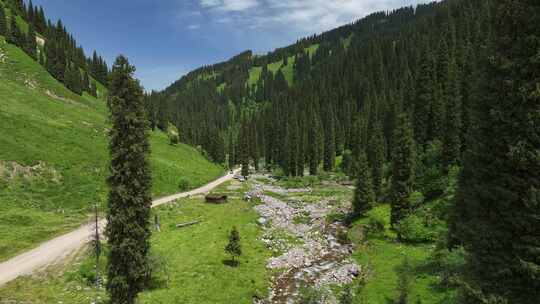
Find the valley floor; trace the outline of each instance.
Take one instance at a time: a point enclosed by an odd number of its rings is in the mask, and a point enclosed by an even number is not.
[[[351,286],[355,294],[353,303],[392,303],[396,296],[397,282],[397,267],[407,255],[413,266],[414,279],[412,284],[410,302],[421,298],[421,303],[452,303],[453,291],[440,288],[437,276],[426,266],[433,249],[433,245],[409,245],[398,243],[388,227],[389,209],[387,205],[379,205],[365,218],[360,219],[350,227],[347,234],[339,222],[349,210],[353,187],[341,185],[334,177],[293,179],[277,181],[264,176],[255,176],[245,183],[234,181],[222,185],[212,192],[230,196],[228,203],[220,205],[206,204],[202,196],[191,197],[154,210],[161,223],[161,232],[154,231],[152,239],[152,260],[155,266],[156,274],[150,288],[141,295],[139,303],[223,303],[297,303],[337,303],[345,286]],[[80,252],[62,266],[52,267],[32,276],[18,279],[0,289],[0,301],[65,304],[89,302],[97,295],[94,291],[94,259],[85,252]],[[230,266],[230,258],[224,250],[229,232],[234,225],[239,229],[243,253],[236,268]],[[372,216],[382,217],[387,225],[381,235],[365,237],[362,230]],[[178,229],[175,225],[193,221],[201,222],[191,226]],[[105,292],[99,291],[100,302],[106,300]],[[102,258],[101,269],[103,273],[105,262]],[[315,297],[319,302],[308,302]],[[308,286],[319,286],[315,290]]]

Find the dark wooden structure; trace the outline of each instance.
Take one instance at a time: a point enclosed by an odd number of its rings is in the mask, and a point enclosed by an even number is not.
[[[218,204],[223,204],[227,202],[227,200],[228,196],[226,195],[210,194],[206,196],[205,199],[207,203]]]

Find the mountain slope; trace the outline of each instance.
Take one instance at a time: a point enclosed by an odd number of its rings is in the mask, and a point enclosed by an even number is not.
[[[82,223],[90,212],[94,203],[103,203],[106,198],[105,178],[108,174],[107,164],[108,160],[107,133],[108,124],[106,102],[86,94],[82,96],[74,94],[57,81],[41,66],[18,48],[5,42],[4,38],[0,36],[0,128],[1,132],[0,139],[0,260],[3,260]],[[170,146],[167,134],[153,131],[151,138],[152,150],[151,162],[154,180],[153,191],[154,197],[177,192],[181,177],[187,179],[192,187],[204,184],[222,174],[222,168],[209,162],[195,149],[184,145]]]

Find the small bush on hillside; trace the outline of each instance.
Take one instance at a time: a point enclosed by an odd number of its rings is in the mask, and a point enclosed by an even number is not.
[[[307,287],[302,287],[299,292],[299,298],[297,303],[300,304],[318,304],[323,303],[325,296],[322,290],[320,289],[313,288]]]
[[[383,219],[379,217],[375,216],[370,216],[367,224],[365,227],[367,236],[368,235],[378,235],[382,234],[385,230],[385,223]]]
[[[414,243],[419,243],[432,242],[437,240],[439,234],[437,229],[435,229],[434,225],[427,225],[425,218],[417,214],[414,214],[407,217],[401,221],[397,226],[397,230],[400,236],[402,241]]]
[[[304,177],[289,177],[283,178],[282,183],[283,181],[283,186],[288,189],[302,188],[306,188],[315,186],[315,185],[319,184],[319,178],[316,176],[308,176]]]
[[[145,288],[149,289],[153,289],[168,285],[170,279],[169,270],[169,265],[167,259],[163,256],[154,252],[151,252],[148,257],[148,263],[147,268],[145,271]]]
[[[189,190],[190,186],[190,184],[188,180],[184,178],[182,178],[181,180],[180,178],[179,186],[179,190],[181,191],[185,191]]]
[[[169,134],[169,141],[170,145],[176,146],[177,145],[180,143],[180,139],[178,135],[176,134]]]
[[[415,209],[419,207],[424,203],[425,199],[424,195],[420,192],[418,191],[414,191],[416,192],[411,193],[408,199],[410,207],[413,209]]]
[[[339,230],[337,234],[337,240],[340,244],[344,245],[348,245],[352,243],[351,239],[350,239],[348,234],[347,231],[343,230]]]

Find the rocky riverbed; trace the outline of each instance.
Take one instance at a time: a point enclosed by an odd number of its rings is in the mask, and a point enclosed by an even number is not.
[[[362,275],[362,270],[350,257],[353,249],[351,245],[339,240],[339,235],[346,233],[346,228],[340,223],[327,223],[327,217],[330,213],[341,211],[348,208],[346,201],[339,204],[330,204],[328,200],[323,198],[315,202],[302,202],[301,193],[309,193],[312,189],[284,189],[274,185],[265,184],[260,177],[253,183],[252,188],[245,197],[260,203],[254,207],[260,216],[259,221],[264,231],[262,240],[275,255],[267,261],[267,268],[277,272],[272,279],[269,299],[257,300],[256,303],[270,303],[283,304],[296,303],[301,289],[305,287],[316,288],[327,295],[322,303],[336,303],[336,297],[331,293],[330,285],[350,284],[357,276]]]

